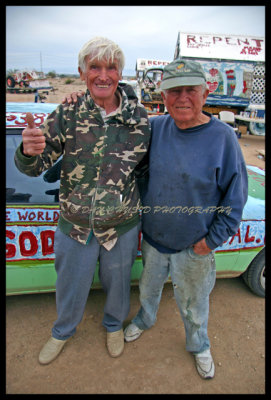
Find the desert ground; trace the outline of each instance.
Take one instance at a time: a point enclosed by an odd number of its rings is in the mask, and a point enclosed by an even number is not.
[[[185,337],[183,324],[175,301],[171,284],[165,285],[155,327],[143,333],[140,339],[134,342],[125,344],[125,350],[121,357],[113,359],[108,355],[105,344],[107,334],[101,324],[105,299],[103,290],[91,290],[84,315],[75,335],[69,340],[61,354],[54,362],[46,366],[41,366],[38,362],[39,351],[51,334],[51,328],[56,316],[54,293],[16,296],[6,297],[6,394],[265,394],[265,300],[253,294],[240,277],[229,279],[218,279],[210,298],[209,334],[216,370],[215,378],[207,381],[201,379],[196,370],[193,358],[185,349]],[[265,169],[265,136],[248,135],[242,126],[242,135],[239,141],[246,163]],[[65,79],[53,79],[49,82],[55,89],[46,96],[45,102],[60,103],[65,95],[74,91],[83,90],[84,86],[78,78],[72,84],[65,84]],[[139,308],[139,292],[136,286],[131,288],[131,303],[130,312],[124,327],[128,324]],[[7,101],[34,102],[34,94],[7,94]]]

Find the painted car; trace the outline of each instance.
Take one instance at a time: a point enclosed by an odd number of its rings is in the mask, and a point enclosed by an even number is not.
[[[37,127],[44,121],[48,114],[56,108],[58,104],[40,103],[7,103],[6,110],[6,236],[6,295],[33,293],[50,292],[55,290],[56,273],[54,267],[54,236],[59,216],[59,206],[58,202],[59,182],[49,176],[52,168],[56,168],[57,164],[39,177],[29,177],[19,172],[14,163],[14,154],[17,147],[21,142],[21,132],[26,127],[25,112],[32,112]],[[241,223],[237,233],[229,238],[221,247],[216,248],[215,254],[217,274],[217,278],[236,277],[242,275],[245,281],[253,292],[261,297],[265,297],[265,171],[255,166],[247,166],[249,181],[249,197],[244,209]],[[142,271],[141,248],[141,233],[138,242],[138,256],[132,268],[131,284],[137,284]],[[92,287],[101,287],[98,276],[98,264]]]

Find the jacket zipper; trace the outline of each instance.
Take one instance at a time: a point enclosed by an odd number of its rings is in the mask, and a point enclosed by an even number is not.
[[[99,170],[98,171],[96,184],[94,194],[92,198],[91,209],[91,211],[89,219],[89,225],[91,229],[90,235],[89,236],[87,240],[87,242],[88,244],[91,238],[94,233],[94,228],[92,225],[93,213],[96,196],[98,188],[98,184],[100,177],[100,170],[102,162],[103,152],[104,154],[105,141],[108,128],[108,124],[105,123],[104,128],[105,126],[105,130],[103,135],[104,137],[103,142],[101,148],[98,153],[100,157],[100,159],[98,165]]]

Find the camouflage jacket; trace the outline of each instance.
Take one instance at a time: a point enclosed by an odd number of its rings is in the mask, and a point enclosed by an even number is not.
[[[59,199],[60,205],[59,229],[81,243],[86,244],[93,233],[101,244],[116,238],[130,229],[138,223],[140,203],[139,194],[135,176],[135,168],[142,159],[148,148],[150,137],[150,127],[145,109],[139,102],[131,86],[127,85],[119,85],[118,89],[122,99],[121,112],[111,117],[105,124],[99,110],[92,99],[88,90],[82,98],[78,99],[76,104],[61,104],[50,114],[41,128],[46,138],[46,146],[44,151],[40,156],[27,157],[22,154],[21,144],[16,151],[15,160],[17,168],[22,172],[30,176],[37,176],[52,167],[63,154],[61,170]]]

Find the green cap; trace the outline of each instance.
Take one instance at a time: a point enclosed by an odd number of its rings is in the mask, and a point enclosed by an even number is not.
[[[167,89],[180,86],[189,86],[200,85],[206,83],[206,77],[203,69],[200,63],[188,60],[177,59],[165,66],[163,73],[163,78],[160,86],[161,90]]]

